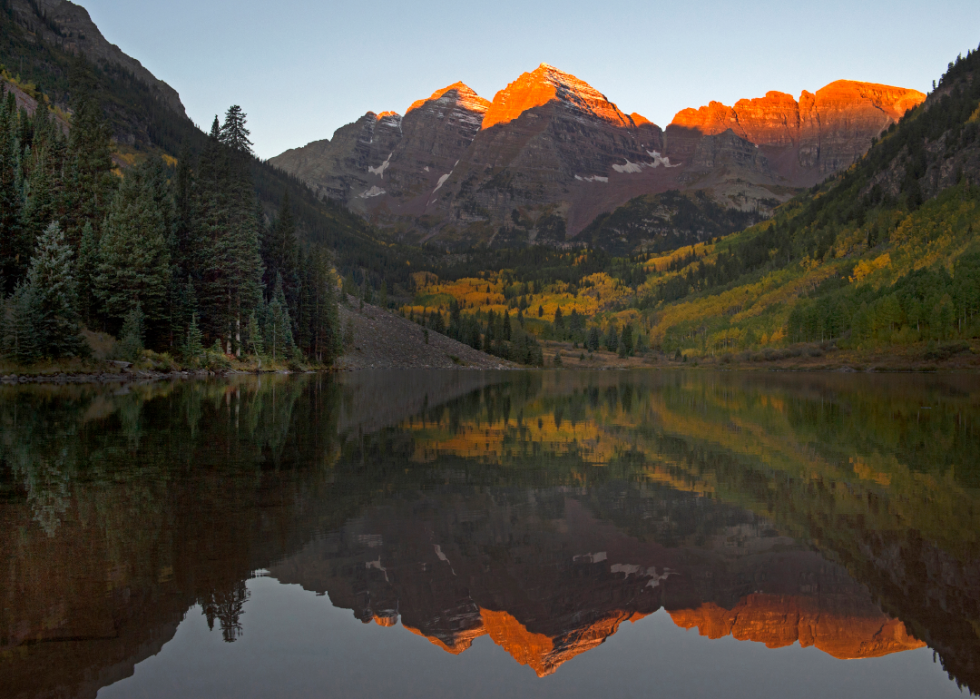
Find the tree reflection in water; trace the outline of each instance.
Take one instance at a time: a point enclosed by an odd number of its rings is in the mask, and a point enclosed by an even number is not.
[[[980,384],[974,377],[807,376],[688,373],[549,373],[406,372],[343,377],[270,377],[128,386],[121,390],[92,387],[0,387],[0,539],[4,604],[0,619],[0,673],[10,696],[92,696],[168,643],[187,611],[198,607],[229,643],[239,638],[249,599],[245,582],[258,570],[323,594],[367,623],[404,627],[457,654],[483,634],[542,676],[605,640],[623,624],[665,608],[677,624],[713,638],[729,635],[778,647],[794,643],[813,645],[836,657],[872,657],[929,644],[957,683],[980,690],[979,438]]]

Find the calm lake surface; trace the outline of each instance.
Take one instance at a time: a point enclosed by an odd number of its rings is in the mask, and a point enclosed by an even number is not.
[[[401,372],[329,376],[270,377],[109,387],[0,386],[0,697],[742,697],[947,697],[980,691],[980,376],[720,374],[701,372]]]

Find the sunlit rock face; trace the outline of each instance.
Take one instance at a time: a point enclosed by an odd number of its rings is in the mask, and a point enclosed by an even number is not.
[[[449,246],[479,242],[502,246],[545,242],[560,243],[573,238],[599,214],[610,211],[637,196],[673,190],[705,190],[725,206],[762,211],[790,197],[796,188],[810,186],[853,163],[870,147],[871,140],[926,98],[918,91],[869,83],[838,81],[798,98],[777,91],[728,106],[717,102],[679,112],[665,132],[638,113],[626,114],[591,84],[544,63],[506,86],[489,102],[459,82],[412,104],[400,122],[392,114],[389,133],[378,127],[386,120],[365,118],[337,131],[332,141],[317,142],[274,158],[271,162],[307,181],[318,193],[339,200],[397,236],[415,240],[437,239]]]
[[[490,238],[514,236],[518,242],[534,242],[547,236],[561,240],[580,229],[612,202],[624,201],[644,189],[637,175],[670,170],[662,157],[662,131],[646,119],[626,115],[604,95],[580,79],[544,63],[498,92],[485,116],[481,130],[434,203],[434,212],[444,217],[446,236],[469,229],[482,230]],[[557,227],[543,224],[557,215],[562,223]]]
[[[816,596],[751,594],[729,610],[709,601],[696,609],[673,610],[669,613],[675,624],[686,629],[697,628],[702,636],[715,639],[731,636],[738,640],[763,643],[769,648],[780,648],[798,643],[803,647],[813,646],[838,659],[871,658],[923,647],[924,643],[911,636],[902,622],[876,614],[866,605],[855,604],[851,598],[828,595]]]
[[[552,675],[565,663],[603,643],[626,623],[666,608],[677,625],[716,639],[727,636],[764,643],[773,648],[791,645],[814,646],[838,658],[874,657],[923,646],[900,623],[883,614],[863,587],[852,580],[845,570],[773,531],[766,522],[737,509],[665,489],[644,494],[612,488],[583,495],[572,489],[558,488],[529,493],[504,489],[474,495],[450,489],[377,508],[271,568],[269,573],[282,582],[329,595],[332,604],[350,609],[364,622],[392,626],[397,616],[403,627],[453,655],[461,654],[483,635],[540,676]],[[629,512],[630,533],[597,516],[599,512]],[[672,522],[669,547],[658,542],[664,520]]]
[[[521,75],[518,79],[496,94],[482,124],[482,129],[488,129],[498,124],[510,123],[529,110],[554,102],[559,102],[569,111],[577,114],[580,118],[603,120],[620,127],[634,126],[632,119],[624,114],[601,93],[583,81],[550,65],[542,64],[535,71]]]
[[[829,84],[814,94],[804,91],[798,101],[786,93],[770,92],[763,98],[739,100],[733,108],[714,101],[698,109],[685,109],[677,114],[666,132],[668,154],[679,159],[692,157],[702,140],[730,131],[739,138],[763,149],[780,177],[795,186],[812,183],[851,164],[870,147],[872,139],[898,120],[910,109],[922,103],[926,96],[918,91],[883,85],[842,80]]]

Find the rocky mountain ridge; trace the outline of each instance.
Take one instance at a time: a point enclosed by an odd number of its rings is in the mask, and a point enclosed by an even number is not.
[[[57,46],[63,50],[76,55],[81,54],[94,63],[119,67],[130,73],[152,90],[156,99],[164,104],[177,114],[186,117],[185,109],[176,90],[157,78],[136,59],[126,54],[117,46],[106,39],[92,20],[86,9],[67,0],[8,0],[10,11],[15,21],[45,42]]]
[[[798,99],[778,91],[728,107],[717,102],[680,112],[665,131],[637,113],[627,114],[588,83],[545,63],[506,86],[490,103],[459,82],[412,104],[390,139],[375,143],[373,125],[380,120],[371,113],[337,131],[332,139],[315,142],[273,158],[270,162],[307,182],[318,193],[341,201],[373,222],[408,240],[434,240],[451,247],[479,242],[503,245],[574,239],[597,215],[610,211],[637,196],[672,190],[704,190],[724,206],[746,210],[764,209],[854,163],[881,132],[926,98],[917,91],[870,83],[838,81]],[[408,121],[414,114],[411,139],[405,134]],[[363,135],[356,143],[349,136],[354,130]]]

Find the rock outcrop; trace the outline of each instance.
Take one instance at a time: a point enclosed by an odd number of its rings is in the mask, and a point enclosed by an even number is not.
[[[490,104],[459,82],[413,104],[399,124],[391,115],[387,135],[377,133],[384,120],[370,114],[338,131],[332,140],[317,142],[274,158],[272,163],[307,181],[319,193],[343,201],[356,211],[399,235],[418,240],[436,239],[447,245],[481,242],[497,245],[520,245],[548,240],[559,244],[575,236],[597,217],[638,196],[677,190],[704,190],[725,206],[746,211],[764,210],[787,198],[798,188],[812,185],[855,162],[870,146],[872,139],[926,97],[915,90],[841,80],[799,99],[772,91],[763,98],[739,101],[733,108],[712,101],[706,108],[681,110],[665,132],[637,113],[627,114],[592,86],[545,63],[506,86]]]
[[[412,103],[403,117],[394,112],[368,113],[356,122],[337,129],[332,139],[315,142],[284,153],[269,161],[274,165],[303,179],[319,194],[343,201],[354,210],[381,223],[406,216],[418,217],[424,214],[432,194],[440,189],[478,132],[490,103],[459,82],[435,92],[429,98]]]
[[[9,6],[15,21],[45,41],[76,55],[81,54],[94,63],[122,68],[150,88],[156,98],[178,114],[186,117],[185,109],[177,92],[168,84],[158,79],[137,60],[126,54],[117,46],[107,41],[91,18],[86,9],[67,0],[9,0]]]
[[[690,158],[705,140],[730,131],[745,142],[759,147],[782,179],[794,186],[813,184],[855,162],[871,146],[871,140],[902,117],[905,112],[923,102],[926,96],[918,91],[876,84],[843,80],[829,84],[814,94],[804,91],[798,101],[786,93],[770,92],[763,98],[739,100],[732,108],[714,101],[699,109],[686,109],[678,113],[666,131],[668,154],[678,158]],[[712,167],[701,162],[696,162],[701,167]]]

